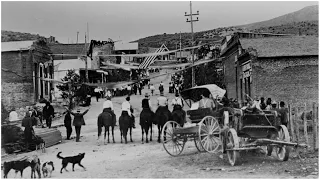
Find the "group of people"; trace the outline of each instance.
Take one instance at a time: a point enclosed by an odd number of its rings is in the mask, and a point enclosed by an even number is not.
[[[253,99],[250,99],[249,95],[248,98],[247,105],[241,108],[244,109],[251,109],[254,111],[260,111],[265,110],[267,111],[272,110],[277,111],[281,121],[281,124],[287,126],[288,122],[288,117],[287,112],[288,114],[288,110],[285,106],[285,102],[284,101],[280,101],[279,106],[278,108],[277,102],[273,100],[273,102],[271,98],[268,98],[266,102],[265,101],[264,97],[261,97],[260,100],[257,96]]]
[[[43,128],[45,128],[43,121],[44,119],[46,122],[46,126],[51,129],[52,120],[54,117],[54,109],[52,105],[51,105],[49,101],[47,101],[45,106],[44,106],[42,111],[39,110],[37,106],[30,107],[25,113],[25,115],[23,119],[22,120],[22,124],[21,124],[24,129],[24,135],[26,147],[29,148],[29,144],[33,141],[33,137],[35,137],[34,126],[38,126],[39,125]],[[9,120],[12,119],[18,120],[18,115],[16,111],[12,111],[9,115]]]
[[[172,75],[171,78],[171,82],[169,84],[169,93],[178,93],[182,91],[184,87],[184,82],[183,84],[184,79],[182,75],[177,73],[176,73]]]

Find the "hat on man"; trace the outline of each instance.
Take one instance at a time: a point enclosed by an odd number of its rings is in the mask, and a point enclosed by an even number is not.
[[[77,112],[80,112],[80,108],[79,109],[78,107]]]
[[[148,98],[149,98],[149,94],[147,93],[145,93],[145,97]]]
[[[272,101],[271,105],[272,104],[277,104],[277,102],[276,101]]]

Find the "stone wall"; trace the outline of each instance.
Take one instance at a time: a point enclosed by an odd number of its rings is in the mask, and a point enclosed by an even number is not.
[[[1,85],[1,100],[5,107],[1,107],[4,108],[10,112],[12,108],[18,108],[32,105],[34,102],[34,95],[33,84],[31,83],[14,83],[2,82]]]
[[[252,63],[253,73],[253,94],[256,95],[265,97],[265,99],[269,98],[269,97],[278,102],[283,100],[286,104],[291,103],[307,103],[318,102],[318,93],[319,91],[318,86],[319,86],[318,82],[319,78],[318,69],[318,56],[302,56],[300,57],[292,57],[272,58],[268,58],[258,59]]]

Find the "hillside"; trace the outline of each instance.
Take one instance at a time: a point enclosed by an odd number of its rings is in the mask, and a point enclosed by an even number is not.
[[[1,40],[2,42],[15,41],[22,41],[35,40],[39,38],[45,38],[45,37],[38,35],[27,33],[16,32],[10,31],[1,30]]]
[[[287,14],[268,20],[255,23],[253,23],[245,25],[237,26],[238,27],[242,28],[246,28],[250,30],[262,28],[262,27],[279,26],[285,24],[290,24],[305,21],[318,21],[318,14],[319,14],[317,5],[313,5],[315,6],[309,6],[297,11]]]
[[[286,24],[281,25],[277,26],[263,27],[256,29],[253,30],[253,32],[267,33],[280,34],[286,34],[305,35],[318,35],[318,21],[303,21],[301,22],[297,22]]]
[[[209,41],[217,41],[221,40],[224,36],[232,34],[235,32],[250,32],[271,33],[280,34],[313,35],[318,35],[318,5],[306,7],[298,11],[294,12],[269,20],[250,24],[237,26],[226,27],[222,27],[210,30],[203,31],[199,32],[195,32],[195,39],[197,45],[201,40],[202,42]],[[172,34],[168,34],[164,33],[144,38],[134,41],[139,43],[139,47],[143,48],[146,47],[155,47],[157,48],[161,46],[161,44],[165,43],[169,49],[176,49],[178,43],[179,46],[179,33]],[[182,47],[187,47],[191,46],[191,33],[182,33]]]

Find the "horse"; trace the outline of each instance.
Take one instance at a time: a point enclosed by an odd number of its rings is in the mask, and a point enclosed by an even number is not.
[[[122,137],[124,138],[125,142],[126,145],[127,143],[127,135],[129,128],[130,130],[130,141],[133,142],[132,137],[132,123],[133,119],[132,118],[134,117],[130,117],[126,111],[122,111],[122,113],[120,117],[119,118],[119,122],[120,128],[119,126],[121,137],[121,144],[123,141],[122,142]]]
[[[146,143],[150,142],[148,140],[148,132],[150,127],[150,141],[152,141],[152,121],[155,115],[155,113],[148,108],[143,108],[142,112],[140,114],[140,123],[142,134],[142,144],[144,140],[143,137],[145,132],[146,136]]]
[[[108,143],[110,143],[109,136],[110,135],[109,130],[110,125],[111,127],[112,133],[113,143],[115,143],[114,136],[114,128],[116,120],[116,115],[112,112],[110,108],[105,108],[101,114],[98,117],[97,126],[98,124],[98,141],[100,137],[102,132],[102,128],[104,125],[105,129],[104,140],[104,144],[107,144],[105,143],[106,139],[106,133],[108,130]]]
[[[162,142],[161,141],[160,135],[163,129],[163,127],[167,121],[169,121],[173,119],[172,114],[168,109],[167,107],[161,107],[161,106],[157,109],[156,113],[155,118],[156,123],[158,127],[158,143]],[[164,132],[164,136],[166,136],[166,132]],[[166,137],[164,137],[164,142],[166,139]]]
[[[186,114],[185,113],[181,107],[181,105],[179,109],[179,107],[173,109],[172,114],[173,121],[177,122],[181,127],[183,127],[185,122],[185,118]]]

